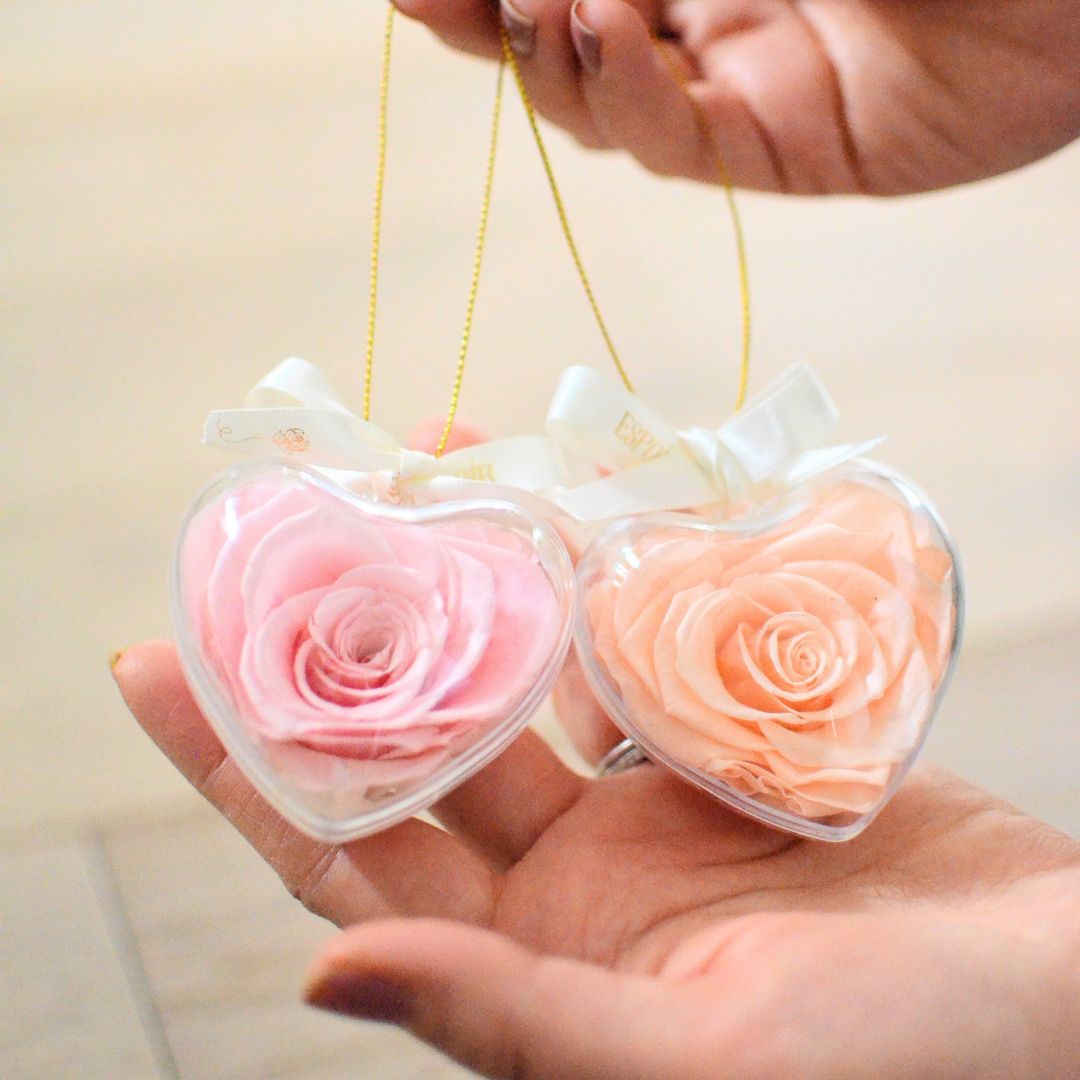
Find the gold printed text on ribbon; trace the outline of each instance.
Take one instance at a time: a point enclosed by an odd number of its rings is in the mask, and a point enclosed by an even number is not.
[[[454,472],[453,476],[459,479],[475,481],[495,483],[496,481],[494,466],[489,463],[479,463]]]
[[[615,430],[616,437],[629,449],[635,452],[642,462],[652,461],[672,451],[673,447],[663,445],[630,411],[625,411]]]

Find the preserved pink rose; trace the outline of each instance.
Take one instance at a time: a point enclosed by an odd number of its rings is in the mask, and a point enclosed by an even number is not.
[[[364,791],[375,802],[416,786],[507,720],[517,721],[516,712],[554,664],[567,617],[528,530],[499,527],[491,511],[411,520],[408,514],[364,512],[360,502],[279,470],[233,488],[198,511],[188,523],[179,564],[185,607],[200,658],[230,698],[225,727],[235,743],[234,723],[288,783],[305,789]]]

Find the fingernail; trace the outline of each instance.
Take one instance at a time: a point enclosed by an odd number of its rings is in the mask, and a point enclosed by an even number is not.
[[[117,665],[127,650],[127,648],[122,648],[124,649],[115,650],[110,654],[109,659],[110,670],[114,672]]]
[[[524,57],[531,56],[535,50],[537,30],[537,25],[536,21],[520,12],[507,0],[500,0],[501,16],[511,47],[517,55]]]
[[[304,995],[307,1003],[317,1008],[358,1019],[383,1023],[400,1024],[407,1018],[409,1004],[408,996],[400,986],[384,978],[376,977],[358,979],[337,975],[332,975],[309,987]]]
[[[571,37],[582,67],[588,74],[596,74],[601,68],[601,43],[599,35],[583,21],[581,9],[583,0],[576,0],[571,9],[570,20]]]

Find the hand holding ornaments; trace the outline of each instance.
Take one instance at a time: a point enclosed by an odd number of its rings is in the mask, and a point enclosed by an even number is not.
[[[578,566],[576,647],[591,685],[616,724],[654,759],[743,812],[801,835],[838,840],[860,832],[884,805],[915,757],[940,698],[958,640],[962,598],[954,551],[932,508],[910,483],[858,457],[873,445],[821,448],[836,413],[810,369],[795,368],[718,430],[675,431],[626,389],[582,368],[567,372],[549,417],[548,434],[610,475],[567,491],[553,442],[539,437],[509,440],[441,457],[403,451],[384,431],[346,411],[311,366],[289,360],[258,386],[248,409],[210,417],[206,441],[281,459],[227,472],[200,497],[184,524],[174,569],[173,606],[187,679],[223,742],[267,798],[302,828],[327,841],[351,839],[399,821],[429,805],[497,755],[526,724],[552,685],[568,646],[573,607],[570,561],[549,518],[560,512],[585,520],[616,519],[592,543]],[[476,262],[479,271],[498,120],[498,96]],[[449,422],[456,404],[477,282],[475,273]]]
[[[515,737],[545,697],[566,655],[571,607],[569,560],[549,525],[525,509],[494,500],[461,500],[405,507],[358,496],[308,471],[258,464],[226,473],[193,507],[179,539],[173,586],[173,605],[182,658],[193,689],[226,746],[271,802],[307,830],[329,840],[346,840],[411,816],[489,761]]]

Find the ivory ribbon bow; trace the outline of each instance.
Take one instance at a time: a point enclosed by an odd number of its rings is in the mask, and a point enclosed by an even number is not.
[[[320,371],[308,362],[294,357],[279,364],[248,393],[243,409],[214,411],[204,425],[203,443],[250,455],[284,457],[323,469],[353,472],[390,471],[398,484],[419,485],[444,477],[490,482],[532,492],[565,485],[566,479],[560,448],[547,436],[524,436],[493,441],[438,456],[401,447],[388,432],[350,412],[340,401]]]
[[[657,413],[615,380],[586,367],[571,367],[564,372],[549,411],[545,430],[561,445],[612,474],[558,494],[554,499],[563,510],[584,522],[657,511],[689,509],[719,502],[734,508],[745,502],[761,504],[822,472],[861,455],[885,440],[821,448],[840,415],[812,368],[799,363],[782,374],[717,430],[697,428],[677,432]]]

